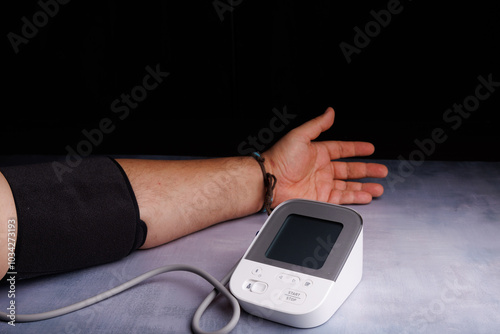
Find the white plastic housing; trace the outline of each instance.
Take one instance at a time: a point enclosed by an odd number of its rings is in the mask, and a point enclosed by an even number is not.
[[[362,276],[363,252],[363,230],[362,228],[336,281],[302,273],[248,260],[243,258],[234,272],[230,281],[230,290],[239,301],[244,310],[253,315],[298,328],[309,328],[321,325],[330,319],[359,283]]]

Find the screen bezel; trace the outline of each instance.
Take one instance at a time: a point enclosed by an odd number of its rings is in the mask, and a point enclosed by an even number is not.
[[[297,199],[284,202],[275,209],[258,235],[245,257],[246,259],[289,270],[335,281],[340,273],[362,229],[362,218],[358,213],[351,209],[344,207],[327,203]],[[277,260],[267,258],[265,254],[271,244],[287,218],[290,214],[295,214],[343,224],[343,227],[324,264],[320,269],[314,269]]]

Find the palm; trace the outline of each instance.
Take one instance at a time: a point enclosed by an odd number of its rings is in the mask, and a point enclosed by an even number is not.
[[[386,167],[381,164],[332,161],[341,158],[373,154],[373,145],[365,142],[340,142],[336,141],[322,142],[311,142],[322,132],[329,128],[333,122],[333,111],[321,116],[292,131],[281,140],[265,154],[271,169],[278,181],[273,202],[273,206],[292,198],[303,198],[339,204],[352,203],[369,203],[373,197],[382,195],[383,189],[381,185],[373,183],[363,183],[347,181],[345,180],[367,177],[384,177],[387,173]]]

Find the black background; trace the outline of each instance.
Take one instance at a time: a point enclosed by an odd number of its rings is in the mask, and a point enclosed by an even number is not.
[[[12,1],[3,4],[3,99],[0,141],[0,155],[66,155],[68,146],[76,149],[85,138],[81,131],[97,128],[102,118],[109,118],[116,128],[91,147],[92,154],[223,156],[239,155],[241,143],[269,128],[275,109],[297,116],[282,130],[264,138],[267,148],[288,131],[332,106],[336,111],[335,126],[319,139],[372,141],[376,146],[375,158],[386,159],[409,158],[418,148],[414,141],[430,139],[433,128],[442,128],[448,138],[425,157],[434,160],[500,160],[497,122],[500,102],[500,86],[455,130],[442,119],[445,111],[475,93],[479,75],[500,83],[500,5],[499,1],[438,3],[430,1],[400,1],[400,13],[392,15],[389,24],[372,37],[369,44],[347,62],[339,46],[343,42],[354,45],[355,27],[362,29],[375,18],[369,12],[387,9],[389,1],[233,1],[232,10],[225,10],[231,1],[166,1],[138,2],[74,0],[58,7],[58,12],[15,52],[8,34],[22,35],[23,17],[32,23],[34,14],[42,10],[38,1]],[[142,83],[148,65],[171,74],[122,120],[111,109],[112,102]]]

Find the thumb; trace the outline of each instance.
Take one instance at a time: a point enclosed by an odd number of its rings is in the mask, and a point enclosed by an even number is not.
[[[335,111],[330,106],[323,114],[311,120],[296,128],[296,133],[298,133],[302,136],[306,137],[310,141],[315,139],[323,132],[329,129],[333,125],[335,116]]]

